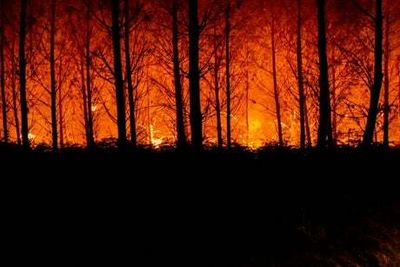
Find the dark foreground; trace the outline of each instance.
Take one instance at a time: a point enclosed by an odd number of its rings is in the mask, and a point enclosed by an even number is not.
[[[237,149],[229,152],[212,150],[200,153],[188,152],[139,150],[119,152],[111,148],[92,151],[70,149],[57,153],[39,151],[27,152],[15,147],[0,145],[0,157],[5,225],[1,231],[7,236],[7,251],[15,263],[19,261],[56,265],[65,264],[82,266],[104,264],[111,266],[236,266],[240,267],[267,266],[400,266],[400,196],[398,184],[400,177],[400,150],[375,149],[366,151],[342,148],[334,152],[309,151],[305,154],[295,150],[270,148],[255,153]]]

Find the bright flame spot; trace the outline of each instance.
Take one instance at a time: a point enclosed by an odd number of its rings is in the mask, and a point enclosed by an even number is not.
[[[162,145],[163,141],[162,139],[153,139],[152,144],[154,147],[158,149]]]
[[[154,125],[151,124],[150,127],[150,142],[152,146],[158,149],[162,145],[163,141],[163,139],[161,138],[156,138],[155,135],[156,132],[154,128]]]
[[[28,139],[30,140],[34,140],[36,137],[36,135],[32,133],[28,133]]]
[[[97,105],[92,105],[91,110],[93,111],[91,112],[96,112],[98,108]]]

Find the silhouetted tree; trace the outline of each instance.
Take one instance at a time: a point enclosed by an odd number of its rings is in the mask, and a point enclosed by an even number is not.
[[[93,103],[93,86],[94,88],[92,73],[92,64],[93,64],[91,48],[94,34],[93,14],[94,10],[93,11],[92,1],[85,0],[81,0],[79,6],[79,10],[82,10],[82,13],[76,12],[75,24],[71,24],[71,33],[79,53],[78,57],[76,59],[77,68],[79,68],[80,82],[79,86],[82,112],[86,147],[91,148],[95,147],[94,128]],[[81,32],[80,32],[76,29],[81,29]]]
[[[111,0],[112,26],[113,57],[114,63],[114,80],[116,93],[117,111],[118,140],[118,144],[120,148],[125,147],[127,143],[126,130],[126,123],[125,102],[124,85],[123,80],[122,69],[121,52],[120,35],[121,29],[119,20],[120,20],[120,0]]]
[[[397,65],[396,67],[397,71],[396,71],[398,79],[397,93],[398,101],[397,106],[397,110],[399,118],[400,118],[400,61],[395,65]]]
[[[273,85],[275,108],[276,116],[277,120],[278,138],[279,145],[282,146],[284,145],[283,135],[282,124],[281,107],[280,98],[280,94],[278,86],[277,68],[276,57],[276,39],[275,18],[275,14],[271,14],[271,47],[272,67]]]
[[[368,146],[372,144],[375,130],[378,112],[380,95],[382,87],[383,75],[382,70],[383,48],[383,19],[382,0],[376,0],[375,15],[375,38],[374,61],[374,80],[373,84],[371,88],[370,97],[370,102],[367,121],[363,138],[362,145],[364,146]]]
[[[385,39],[384,62],[384,106],[383,104],[384,111],[383,134],[383,143],[386,148],[388,148],[390,143],[389,137],[390,115],[390,78],[389,67],[391,50],[390,43],[390,34],[391,26],[389,12],[387,12],[385,19]]]
[[[59,85],[57,90],[56,88],[58,99],[57,107],[58,109],[58,119],[59,135],[59,139],[60,147],[63,148],[64,146],[64,123],[63,104],[63,99],[64,99],[63,95],[62,90],[63,87],[60,85]]]
[[[134,88],[132,80],[132,71],[130,51],[130,29],[132,18],[131,19],[129,0],[124,0],[125,22],[124,34],[125,56],[126,79],[128,87],[128,97],[129,111],[130,133],[131,138],[130,140],[131,144],[134,148],[137,146],[136,133],[136,118],[134,92]],[[135,16],[138,14],[132,14]]]
[[[88,109],[87,100],[88,100],[87,96],[86,85],[85,66],[85,55],[80,61],[80,66],[81,84],[82,104],[83,119],[85,134],[85,139],[87,148],[91,147],[89,138],[88,121]]]
[[[0,90],[1,96],[2,115],[3,125],[3,138],[4,142],[8,142],[8,133],[7,112],[7,105],[5,87],[5,58],[4,54],[5,46],[5,34],[4,11],[3,6],[4,5],[0,4],[0,84],[1,92]]]
[[[21,121],[22,127],[22,143],[25,148],[29,148],[30,146],[29,136],[28,119],[28,107],[26,89],[26,62],[25,51],[26,29],[27,7],[27,0],[21,0],[20,5],[20,20],[19,43],[19,61],[20,95]]]
[[[55,62],[55,45],[56,23],[56,0],[51,0],[50,15],[50,80],[51,110],[51,118],[52,140],[52,144],[53,150],[58,150],[58,134],[57,129],[58,125],[57,120],[57,90],[56,85]]]
[[[299,94],[299,103],[300,125],[300,147],[302,150],[305,149],[306,134],[305,131],[306,130],[305,123],[305,95],[304,84],[303,67],[302,44],[302,11],[301,13],[302,5],[302,0],[297,0],[297,32],[296,36],[297,36],[296,44],[297,50],[296,54],[297,58],[297,75]]]
[[[226,0],[225,21],[225,39],[226,71],[226,110],[227,116],[226,114],[227,147],[230,150],[232,143],[231,111],[232,113],[231,106],[231,67],[230,69],[231,61],[230,49],[231,27],[231,5],[230,0]]]
[[[318,40],[319,62],[319,67],[320,75],[319,79],[320,87],[319,103],[320,107],[320,113],[318,135],[318,148],[333,148],[333,141],[331,121],[330,93],[329,87],[328,68],[327,52],[326,29],[326,22],[325,9],[326,4],[325,0],[317,0],[318,20]]]
[[[221,109],[220,92],[220,80],[219,73],[221,66],[221,58],[218,54],[219,50],[219,39],[215,27],[214,28],[214,41],[213,39],[214,45],[214,56],[213,54],[214,60],[213,72],[214,90],[215,104],[216,118],[217,142],[218,148],[223,148],[222,127]]]
[[[91,16],[91,1],[87,1],[86,4],[85,30],[85,49],[84,47],[85,62],[86,82],[84,81],[82,82],[83,90],[83,95],[85,123],[86,142],[89,149],[95,145],[94,134],[94,127],[92,106],[93,98],[91,72],[91,53],[90,51],[92,35]]]
[[[173,57],[173,67],[174,77],[175,97],[176,119],[177,143],[179,149],[186,147],[187,142],[186,137],[185,129],[183,96],[181,78],[180,60],[179,49],[179,36],[178,13],[179,6],[178,4],[178,0],[172,0],[172,35]]]
[[[200,33],[198,17],[198,0],[188,0],[189,10],[189,66],[190,100],[190,122],[191,126],[192,146],[196,149],[202,149],[203,145],[202,122],[201,102],[200,95],[200,81],[199,58],[199,45]]]
[[[331,79],[331,102],[332,128],[332,136],[334,145],[338,144],[337,143],[338,133],[338,118],[337,114],[338,104],[338,100],[336,84],[337,84],[336,70],[336,66],[332,63],[331,70],[332,68],[331,73],[332,78]],[[334,54],[334,49],[332,49],[332,53]]]
[[[15,132],[18,146],[22,144],[21,139],[20,121],[19,119],[18,102],[17,81],[17,72],[16,59],[15,42],[12,42],[11,49],[11,79],[12,101],[12,109],[14,120],[15,128]]]

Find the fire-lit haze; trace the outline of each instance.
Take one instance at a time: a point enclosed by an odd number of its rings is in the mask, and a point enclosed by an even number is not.
[[[232,142],[255,148],[266,144],[279,142],[279,123],[282,129],[283,143],[298,147],[300,136],[299,92],[298,86],[297,51],[298,2],[293,0],[231,0],[229,17],[230,27],[229,44]],[[55,9],[54,60],[58,139],[61,145],[87,144],[88,113],[92,115],[94,141],[117,137],[117,113],[115,92],[111,9],[109,1],[57,0]],[[120,1],[120,39],[126,107],[127,137],[130,138],[130,113],[127,75],[131,76],[133,89],[137,139],[139,144],[151,144],[156,147],[176,142],[176,102],[173,61],[173,31],[172,0],[129,0],[129,22],[125,16],[125,1]],[[333,137],[337,143],[355,145],[362,139],[368,112],[371,88],[374,76],[374,20],[369,16],[375,14],[375,1],[367,0],[350,1],[344,0],[327,0],[326,10],[329,75]],[[200,46],[200,84],[204,142],[209,145],[218,143],[217,112],[219,108],[224,145],[227,138],[227,71],[226,0],[201,0],[199,4]],[[27,0],[26,42],[25,46],[29,136],[33,144],[52,143],[51,88],[51,0]],[[1,22],[3,33],[5,104],[9,136],[16,141],[21,128],[19,66],[20,1],[1,0]],[[316,0],[302,0],[301,5],[302,54],[305,96],[305,115],[306,140],[307,144],[316,144],[319,113],[319,83],[317,13]],[[400,0],[385,0],[383,5],[384,13],[384,77],[389,96],[390,143],[394,145],[400,143]],[[185,133],[190,141],[189,53],[187,1],[177,1],[179,63],[182,87]],[[377,142],[383,139],[383,98],[382,94],[375,137]],[[126,26],[131,49],[126,53]],[[126,72],[127,54],[129,54],[131,73]],[[217,90],[219,99],[217,108]],[[88,96],[91,103],[88,107]]]

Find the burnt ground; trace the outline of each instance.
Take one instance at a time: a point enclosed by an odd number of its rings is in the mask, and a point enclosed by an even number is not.
[[[370,150],[343,148],[328,152],[310,150],[304,153],[287,148],[268,148],[255,152],[236,149],[229,151],[208,150],[203,152],[179,152],[172,150],[152,151],[148,149],[120,152],[111,147],[89,151],[77,148],[70,148],[54,154],[41,148],[28,152],[14,146],[0,145],[1,180],[3,195],[3,232],[7,249],[4,254],[11,256],[15,265],[20,261],[44,264],[94,265],[103,264],[114,266],[136,265],[141,266],[236,266],[241,267],[266,266],[400,266],[400,196],[398,184],[400,168],[400,150],[375,148]]]

